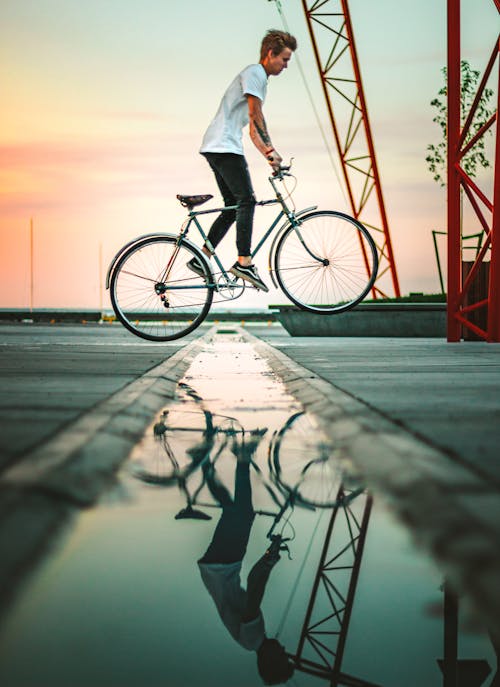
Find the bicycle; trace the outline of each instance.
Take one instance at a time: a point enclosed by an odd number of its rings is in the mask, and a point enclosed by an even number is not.
[[[166,488],[177,486],[186,498],[186,505],[175,515],[176,519],[211,519],[201,508],[220,508],[217,492],[226,491],[221,480],[220,461],[230,460],[223,471],[226,477],[233,474],[230,465],[240,458],[248,461],[264,488],[274,509],[256,509],[256,514],[270,517],[274,520],[267,537],[273,538],[277,526],[287,512],[297,507],[308,510],[327,509],[347,504],[365,489],[358,484],[348,486],[339,469],[338,460],[332,460],[333,447],[317,437],[317,429],[309,416],[302,411],[293,413],[279,430],[273,432],[267,447],[267,478],[254,458],[258,447],[268,432],[267,428],[245,429],[236,418],[213,413],[206,408],[203,400],[192,387],[183,382],[180,386],[181,398],[189,398],[192,403],[187,409],[183,403],[178,407],[167,408],[153,425],[154,449],[134,460],[131,467],[134,477],[149,485]],[[206,486],[213,500],[206,500]]]
[[[216,294],[223,300],[232,300],[241,296],[246,284],[225,270],[216,252],[210,244],[199,220],[199,216],[235,210],[237,206],[200,210],[194,210],[214,196],[208,195],[177,195],[177,199],[188,212],[178,234],[161,233],[141,235],[123,246],[111,260],[106,279],[106,288],[110,290],[111,302],[117,318],[133,334],[152,341],[168,341],[183,337],[198,327],[206,318]],[[256,202],[257,206],[280,205],[280,210],[251,254],[252,260],[277,228],[269,250],[268,269],[274,286],[281,289],[288,299],[301,309],[314,313],[333,314],[349,310],[363,300],[373,287],[378,272],[378,257],[376,245],[366,228],[356,219],[338,211],[319,210],[314,206],[297,211],[287,204],[293,194],[286,189],[285,179],[292,176],[290,163],[268,178],[276,198]],[[218,272],[214,272],[212,265],[200,248],[187,237],[192,224],[196,227],[205,245],[209,247]],[[186,265],[195,256],[202,267],[203,274],[197,276]],[[283,182],[287,195],[285,199],[277,185]]]
[[[187,502],[175,515],[175,520],[207,521],[213,518],[205,510],[222,508],[229,494],[219,473],[218,463],[227,448],[232,455],[234,464],[243,454],[263,485],[271,506],[255,508],[255,515],[268,518],[272,521],[265,537],[269,540],[267,555],[277,560],[280,552],[286,552],[291,560],[289,544],[295,539],[295,529],[290,521],[296,508],[311,511],[348,507],[366,489],[358,484],[347,484],[337,469],[329,463],[326,444],[318,443],[315,450],[313,440],[308,444],[313,453],[302,458],[292,455],[291,470],[287,467],[289,457],[286,442],[287,433],[301,432],[307,421],[304,412],[294,413],[279,431],[274,432],[268,447],[268,474],[267,479],[253,457],[268,428],[245,430],[236,419],[203,410],[205,427],[195,421],[196,413],[190,412],[192,418],[188,425],[169,426],[168,413],[163,413],[161,421],[155,424],[153,430],[167,460],[152,462],[140,465],[133,470],[134,477],[151,486],[168,488],[177,486]],[[191,436],[194,430],[202,434],[202,439],[187,446],[185,442],[186,433]],[[182,434],[181,445],[171,439],[178,439]],[[286,456],[280,458],[280,452],[286,449]],[[212,499],[207,501],[207,487]],[[293,444],[297,437],[289,439]],[[195,482],[196,474],[201,478]]]

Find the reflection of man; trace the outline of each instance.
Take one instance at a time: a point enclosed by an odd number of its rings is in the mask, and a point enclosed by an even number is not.
[[[209,547],[198,563],[203,581],[214,601],[220,616],[233,638],[245,649],[256,652],[259,672],[265,684],[278,684],[286,681],[293,673],[293,668],[282,646],[277,640],[266,638],[264,620],[260,608],[266,585],[272,569],[279,559],[279,546],[272,546],[253,567],[248,576],[246,590],[241,587],[240,573],[255,513],[252,505],[250,476],[249,472],[251,455],[255,452],[259,439],[255,437],[249,441],[233,448],[238,457],[235,480],[234,502],[225,488],[220,483],[213,481],[209,484],[212,492],[222,506],[222,513]]]

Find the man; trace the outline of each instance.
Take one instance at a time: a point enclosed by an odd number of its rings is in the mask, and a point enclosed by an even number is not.
[[[269,290],[258,274],[256,267],[251,264],[251,243],[255,198],[242,143],[242,130],[248,123],[251,141],[268,161],[274,171],[279,170],[282,158],[273,146],[262,111],[266,94],[268,77],[278,75],[286,68],[297,45],[296,39],[287,32],[270,29],[262,41],[259,63],[248,66],[240,72],[226,90],[216,114],[205,134],[200,151],[206,158],[212,170],[226,206],[238,205],[237,210],[223,211],[215,221],[210,230],[203,251],[209,257],[236,219],[236,240],[238,259],[229,271],[264,291]],[[197,259],[193,258],[188,264],[190,269],[200,275],[205,274]]]
[[[242,588],[240,574],[255,515],[252,503],[252,494],[249,470],[250,464],[265,430],[257,430],[251,434],[249,439],[243,437],[240,444],[234,437],[232,450],[237,460],[233,500],[226,488],[210,474],[210,467],[204,470],[208,486],[212,494],[222,507],[222,513],[209,546],[198,563],[202,579],[214,602],[221,619],[235,641],[247,650],[256,652],[258,671],[265,684],[271,685],[284,683],[293,675],[294,669],[283,646],[275,639],[267,637],[261,607],[267,583],[272,570],[280,558],[281,537],[275,537],[267,551],[254,565],[248,575],[246,589]]]

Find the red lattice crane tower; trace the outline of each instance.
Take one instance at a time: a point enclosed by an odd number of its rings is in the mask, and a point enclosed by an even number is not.
[[[381,184],[361,76],[347,0],[302,0],[303,7],[326,102],[328,114],[339,155],[352,214],[370,230],[377,245],[379,254],[379,273],[372,292],[375,297],[387,297],[382,285],[390,274],[394,296],[400,296],[400,292]]]
[[[460,119],[461,91],[461,41],[460,20],[461,0],[448,0],[448,112],[447,135],[448,163],[447,179],[448,209],[447,223],[448,243],[448,322],[447,327],[448,341],[457,342],[461,339],[462,328],[472,331],[480,338],[492,342],[500,342],[500,141],[498,122],[498,112],[500,108],[500,62],[499,58],[500,40],[496,40],[473,103],[462,127]],[[465,155],[474,145],[497,121],[493,198],[489,197],[464,171],[462,162]],[[467,277],[462,280],[461,201],[461,188],[484,232],[485,240]],[[493,73],[495,63],[499,79],[497,113],[491,117],[471,139],[467,141],[473,120],[488,80]],[[475,295],[473,287],[481,272],[487,275],[486,293]],[[474,314],[486,311],[486,329],[473,322]],[[483,2],[493,2],[500,13],[500,0],[483,0]]]

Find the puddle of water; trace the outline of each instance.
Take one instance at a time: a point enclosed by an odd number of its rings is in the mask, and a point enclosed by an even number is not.
[[[432,687],[444,684],[437,661],[443,657],[444,618],[442,576],[427,559],[413,548],[406,532],[395,524],[388,512],[358,488],[352,477],[344,482],[345,495],[352,497],[337,508],[322,507],[336,502],[347,457],[337,456],[310,416],[305,415],[248,344],[231,336],[221,337],[196,359],[179,386],[178,400],[159,414],[122,472],[117,488],[107,495],[99,507],[83,513],[67,542],[42,568],[5,623],[0,640],[0,683],[9,687],[157,686],[262,685],[254,651],[243,647],[262,640],[263,627],[268,638],[276,637],[289,654],[301,656],[301,667],[323,674],[322,678],[297,669],[288,684],[302,686],[331,684],[324,668],[341,655],[339,642],[348,628],[339,669],[349,679],[332,684],[381,685],[388,687]],[[459,658],[486,660],[493,669],[497,661],[486,634],[461,631],[457,635]],[[292,501],[295,507],[285,509],[273,532],[281,534],[290,552],[282,550],[278,561],[270,555],[261,560],[270,544],[269,532],[276,514]],[[243,593],[251,570],[260,579],[269,572],[260,608]],[[322,551],[326,553],[317,593],[313,591]],[[234,560],[248,535],[248,542],[241,569]],[[259,516],[248,523],[248,493]],[[482,681],[476,676],[464,685],[490,685],[492,673]],[[309,606],[311,610],[308,633],[302,633]],[[254,620],[241,626],[242,613]],[[485,666],[473,665],[477,676]]]

